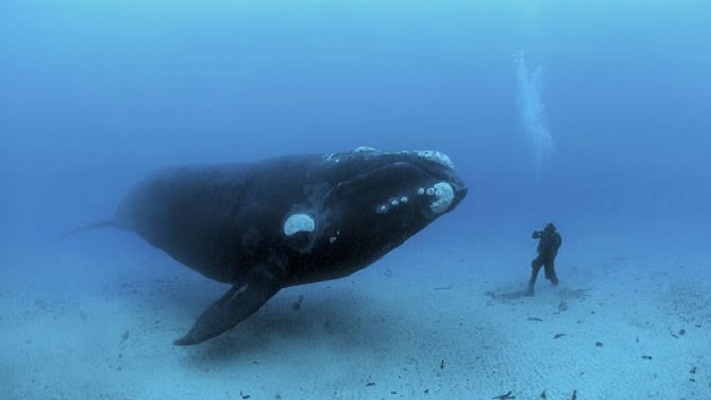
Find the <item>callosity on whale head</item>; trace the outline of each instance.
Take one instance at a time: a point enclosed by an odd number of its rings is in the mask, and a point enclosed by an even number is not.
[[[439,217],[454,209],[467,194],[467,187],[455,174],[452,161],[445,154],[434,151],[417,151],[383,152],[371,148],[361,147],[352,152],[332,154],[324,156],[321,168],[325,180],[334,182],[319,200],[319,208],[312,215],[296,212],[285,218],[284,231],[293,234],[300,233],[311,244],[304,248],[305,252],[292,263],[294,274],[293,284],[343,277],[368,265],[399,245]],[[321,266],[317,272],[313,270],[314,263]]]

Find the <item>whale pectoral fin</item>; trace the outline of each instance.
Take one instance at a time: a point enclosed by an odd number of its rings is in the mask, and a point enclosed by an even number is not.
[[[181,346],[198,344],[206,340],[217,336],[236,326],[240,322],[254,313],[282,287],[279,279],[269,272],[262,269],[258,269],[249,273],[244,282],[233,286],[229,291],[213,304],[201,315],[188,333],[183,337],[173,343]]]

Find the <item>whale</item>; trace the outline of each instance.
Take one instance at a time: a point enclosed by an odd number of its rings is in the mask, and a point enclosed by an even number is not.
[[[180,263],[211,279],[231,285],[228,291],[201,314],[188,332],[173,343],[181,346],[198,344],[227,332],[252,315],[282,288],[346,277],[370,265],[442,216],[454,210],[467,194],[468,188],[456,174],[451,158],[439,151],[381,151],[366,146],[351,151],[328,154],[287,155],[255,162],[178,166],[155,171],[137,183],[121,201],[111,218],[68,232],[74,233],[97,228],[113,227],[133,232]]]

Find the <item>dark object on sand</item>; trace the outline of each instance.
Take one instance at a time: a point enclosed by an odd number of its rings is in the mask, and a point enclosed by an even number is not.
[[[527,295],[532,296],[534,293],[534,287],[539,271],[543,266],[545,273],[545,278],[551,281],[554,286],[557,286],[559,282],[555,271],[554,264],[558,251],[562,243],[562,238],[553,223],[548,223],[542,231],[535,231],[531,234],[533,239],[539,239],[537,250],[538,256],[532,260],[531,265],[532,270],[527,292]]]
[[[166,170],[155,174],[136,186],[123,201],[112,218],[76,231],[102,227],[113,227],[133,231],[180,262],[214,280],[232,284],[232,288],[200,316],[191,330],[174,344],[192,345],[220,335],[254,313],[283,287],[345,277],[373,263],[441,216],[454,209],[468,192],[465,184],[457,177],[448,156],[435,151],[383,152],[368,148],[360,148],[351,152],[326,155],[305,155],[279,158],[256,163],[185,167]]]
[[[671,336],[678,339],[681,336],[685,335],[686,331],[686,330],[682,328],[676,334],[672,332],[670,332]]]
[[[492,397],[492,400],[503,400],[516,399],[516,396],[511,394],[514,392],[510,391],[505,394],[500,395]]]

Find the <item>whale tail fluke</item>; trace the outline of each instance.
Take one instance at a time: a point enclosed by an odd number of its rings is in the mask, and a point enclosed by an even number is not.
[[[113,219],[109,219],[88,224],[72,230],[62,233],[61,237],[65,237],[88,231],[110,227],[117,227],[116,223]]]

